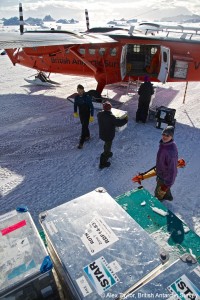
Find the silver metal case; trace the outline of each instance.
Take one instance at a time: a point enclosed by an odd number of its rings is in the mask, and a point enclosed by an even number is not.
[[[41,299],[46,298],[57,290],[55,284],[51,269],[46,270],[41,268],[45,259],[49,259],[48,253],[33,221],[29,212],[19,212],[15,210],[0,216],[0,299]]]
[[[155,271],[161,266],[161,262],[159,258],[159,247],[142,228],[129,216],[103,188],[97,188],[96,190],[40,214],[40,221],[47,238],[49,251],[62,281],[62,284],[67,294],[69,289],[72,299],[84,299],[87,295],[87,300],[93,300],[105,298],[106,293],[112,293],[116,299],[127,290],[139,282],[142,278]]]

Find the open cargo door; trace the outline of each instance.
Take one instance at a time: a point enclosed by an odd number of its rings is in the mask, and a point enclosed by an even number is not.
[[[166,83],[169,71],[170,61],[170,49],[166,47],[161,46],[161,60],[160,71],[158,75],[158,81],[159,79],[162,83]]]
[[[126,63],[127,49],[127,45],[126,45],[122,47],[122,51],[121,56],[120,63],[121,79],[123,80],[125,78],[126,74]]]

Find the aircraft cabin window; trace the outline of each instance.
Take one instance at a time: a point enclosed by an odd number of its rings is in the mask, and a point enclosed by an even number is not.
[[[106,49],[104,48],[100,48],[99,51],[99,53],[102,57],[105,53]]]
[[[85,48],[79,48],[79,50],[78,50],[81,55],[84,55],[85,53]]]
[[[163,61],[166,62],[167,62],[167,54],[164,50],[163,55]]]
[[[151,54],[153,55],[157,52],[157,48],[156,47],[152,47],[151,50]]]
[[[95,49],[89,49],[89,54],[91,55],[95,55]]]
[[[134,45],[133,50],[133,52],[140,52],[140,45]]]
[[[116,48],[111,48],[110,51],[110,55],[112,56],[116,56],[117,50]]]

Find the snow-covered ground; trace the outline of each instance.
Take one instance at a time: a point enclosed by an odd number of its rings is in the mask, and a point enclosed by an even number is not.
[[[1,84],[0,99],[0,215],[14,209],[21,204],[27,205],[38,227],[39,226],[38,217],[39,213],[59,205],[93,190],[99,186],[105,187],[110,195],[114,197],[118,196],[137,187],[130,179],[139,172],[143,172],[154,166],[162,130],[155,128],[155,122],[150,121],[146,124],[136,124],[135,119],[138,95],[131,89],[132,94],[127,96],[127,86],[118,84],[106,87],[102,94],[121,102],[120,109],[128,110],[129,120],[127,128],[123,131],[117,133],[113,145],[114,156],[111,160],[111,168],[98,170],[99,158],[104,144],[98,137],[97,111],[95,109],[95,121],[90,126],[92,137],[91,141],[85,144],[82,150],[77,149],[81,127],[78,119],[73,119],[73,104],[65,98],[75,92],[77,84],[83,84],[86,91],[97,87],[94,79],[60,75],[52,75],[51,79],[61,83],[59,88],[29,85],[24,79],[32,76],[35,71],[19,66],[14,67],[6,56],[0,56],[0,80]],[[185,83],[158,85],[154,105],[161,105],[176,109],[176,125],[175,138],[179,151],[179,157],[185,159],[187,166],[183,169],[179,169],[177,178],[172,190],[174,197],[173,202],[163,202],[168,208],[187,223],[190,228],[200,235],[200,106],[199,101],[200,83],[188,83],[187,95],[184,104],[183,102]],[[155,177],[142,182],[144,187],[153,193],[155,186]]]

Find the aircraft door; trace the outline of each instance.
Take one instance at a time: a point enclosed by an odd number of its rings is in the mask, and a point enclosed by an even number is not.
[[[158,79],[163,83],[164,83],[168,80],[167,79],[169,73],[170,59],[170,49],[166,47],[161,46],[160,48],[161,50],[161,58],[160,71],[158,75]]]
[[[126,63],[127,49],[127,45],[126,45],[122,47],[121,57],[120,61],[120,65],[121,79],[123,80],[125,78],[126,74]]]

